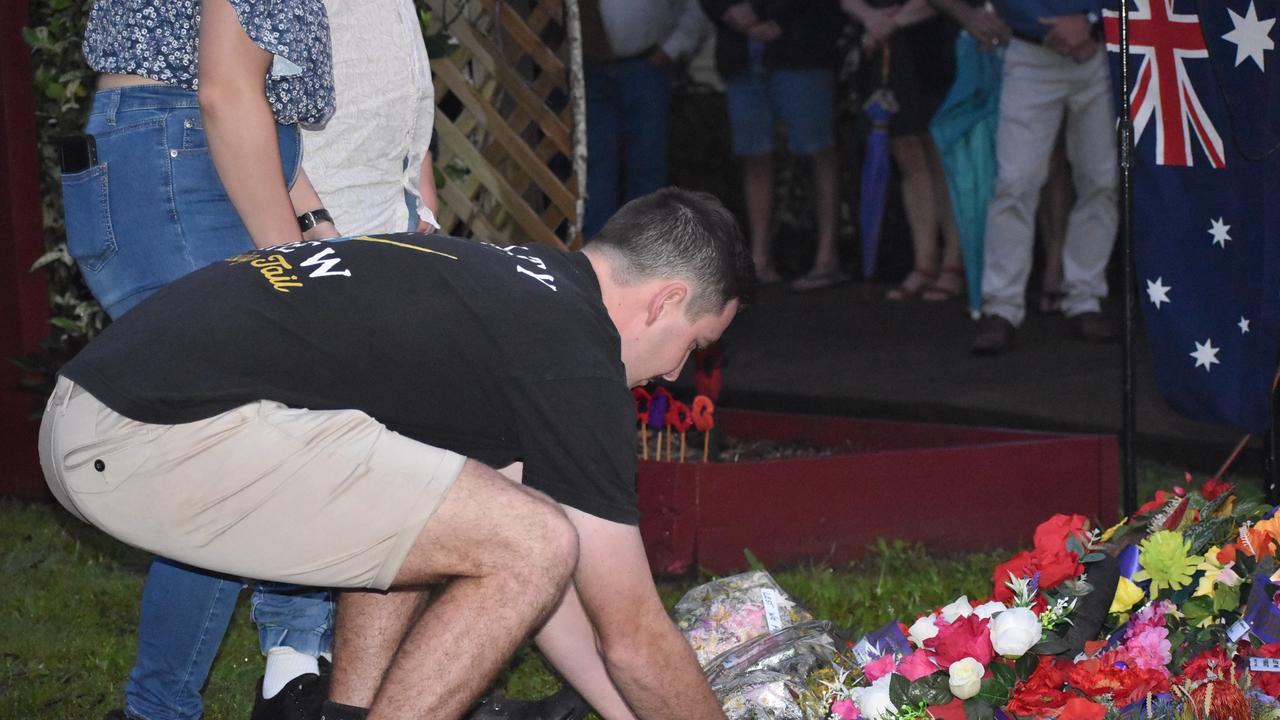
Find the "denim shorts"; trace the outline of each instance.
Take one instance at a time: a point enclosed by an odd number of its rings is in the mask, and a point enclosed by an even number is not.
[[[780,121],[786,131],[789,150],[795,155],[811,155],[834,146],[834,73],[827,69],[780,69],[748,72],[729,78],[726,82],[734,155],[757,155],[772,152],[776,124]]]
[[[68,252],[77,263],[88,286],[108,315],[115,319],[156,290],[198,268],[253,248],[251,239],[224,190],[212,162],[195,92],[159,83],[96,92],[84,132],[96,138],[97,164],[84,171],[62,175]],[[285,180],[292,185],[300,161],[300,137],[297,125],[276,125]]]

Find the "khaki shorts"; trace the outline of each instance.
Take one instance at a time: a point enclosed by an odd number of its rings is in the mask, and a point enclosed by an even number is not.
[[[269,400],[251,403],[202,421],[175,425],[146,424],[121,416],[68,379],[60,377],[44,414],[40,435],[41,462],[51,492],[70,513],[126,543],[196,567],[248,578],[315,586],[388,589],[421,530],[448,493],[466,458],[405,438],[357,410],[319,411],[289,408]]]

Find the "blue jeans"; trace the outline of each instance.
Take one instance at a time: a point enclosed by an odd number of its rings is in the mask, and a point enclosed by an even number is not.
[[[211,159],[195,94],[170,85],[146,85],[96,92],[85,130],[96,140],[97,163],[86,170],[62,176],[69,253],[75,259],[91,291],[112,318],[118,317],[155,291],[191,271],[253,248],[252,240],[223,189]],[[207,573],[159,558],[150,569],[142,599],[137,660],[125,688],[127,713],[148,720],[189,720],[203,714],[200,693],[233,611],[243,581]],[[252,608],[264,649],[284,643],[310,655],[328,651],[331,643],[332,605],[326,592],[274,586],[275,592],[256,591]],[[300,139],[297,126],[277,126],[285,179],[291,184],[300,164]]]
[[[583,228],[584,238],[591,239],[624,202],[660,189],[667,184],[667,128],[670,90],[668,72],[641,57],[607,63],[588,63],[585,68],[585,82],[588,124],[587,196]],[[625,170],[625,180],[620,179]]]

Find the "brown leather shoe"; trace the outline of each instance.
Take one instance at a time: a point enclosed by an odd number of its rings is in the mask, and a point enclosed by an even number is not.
[[[1008,350],[1013,342],[1015,331],[1014,325],[1007,319],[998,315],[988,314],[981,317],[978,321],[971,349],[974,354],[981,355],[995,355],[1000,354]]]
[[[1098,311],[1091,311],[1072,316],[1069,320],[1072,333],[1075,337],[1088,342],[1101,343],[1114,342],[1118,337],[1119,333],[1115,323]]]

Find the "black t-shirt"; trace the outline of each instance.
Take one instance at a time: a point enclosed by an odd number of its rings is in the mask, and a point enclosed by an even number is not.
[[[400,234],[280,246],[241,255],[192,273],[162,290],[114,323],[61,371],[115,411],[140,422],[163,424],[189,423],[260,399],[316,410],[359,409],[398,433],[499,467],[523,459],[525,484],[583,511],[615,522],[637,523],[633,438],[634,410],[621,359],[621,340],[602,302],[600,285],[586,256],[540,247],[498,247],[452,237]]]

